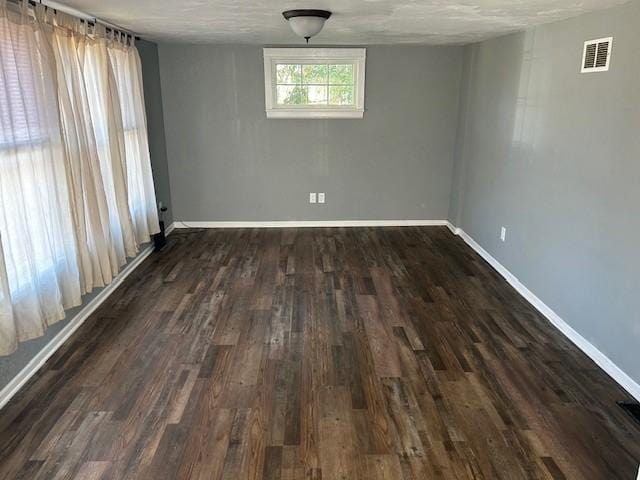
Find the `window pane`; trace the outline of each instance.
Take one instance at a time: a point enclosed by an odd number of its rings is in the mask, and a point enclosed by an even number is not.
[[[329,65],[329,83],[331,84],[354,85],[354,79],[353,64],[338,64],[334,65]]]
[[[0,99],[0,149],[8,147],[34,144],[40,141],[45,141],[48,135],[45,122],[37,105],[39,99],[36,94],[38,77],[33,74],[33,70],[38,67],[39,56],[29,50],[32,40],[26,36],[17,37],[15,31],[9,31],[15,27],[3,25],[1,32],[3,37],[0,47],[0,89],[3,93]]]
[[[301,84],[301,65],[297,64],[277,64],[276,67],[277,84]]]
[[[292,85],[277,85],[277,105],[302,105],[306,104],[306,92],[304,88],[300,86]]]
[[[302,65],[302,82],[306,84],[326,84],[328,75],[328,65]]]
[[[308,92],[307,96],[309,105],[327,105],[327,86],[311,85],[312,86],[307,86]]]
[[[329,86],[329,105],[354,105],[354,86]]]

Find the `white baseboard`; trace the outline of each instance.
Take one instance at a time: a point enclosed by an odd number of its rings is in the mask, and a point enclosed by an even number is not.
[[[506,268],[491,255],[463,230],[449,223],[447,225],[454,234],[458,235],[483,258],[501,275],[532,305],[573,343],[589,357],[632,396],[640,402],[640,385],[636,382],[603,353],[576,331],[548,306],[524,285]]]
[[[309,228],[313,227],[317,228],[340,227],[391,227],[414,226],[446,226],[449,222],[445,220],[341,220],[339,221],[230,221],[178,221],[174,222],[175,228],[181,229],[188,228],[279,228]]]
[[[0,410],[4,407],[8,402],[64,343],[88,318],[122,283],[154,250],[154,245],[148,245],[119,273],[109,285],[105,287],[73,317],[55,337],[31,359],[27,365],[0,391]],[[166,230],[166,236],[173,230],[175,224],[171,224]]]
[[[165,236],[168,236],[176,227],[176,223],[174,222],[173,221],[170,225],[165,228]]]

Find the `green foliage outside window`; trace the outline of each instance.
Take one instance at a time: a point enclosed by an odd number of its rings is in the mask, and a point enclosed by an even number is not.
[[[355,104],[354,92],[355,88],[354,68],[353,64],[277,64],[276,69],[276,97],[278,105],[299,106],[311,105],[326,106],[349,106]]]

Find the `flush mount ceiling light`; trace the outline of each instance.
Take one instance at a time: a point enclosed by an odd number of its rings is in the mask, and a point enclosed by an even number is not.
[[[326,20],[331,16],[331,12],[326,10],[304,9],[299,9],[295,10],[290,10],[283,12],[283,16],[289,23],[293,31],[298,35],[304,38],[308,44],[310,38],[318,34],[322,29]]]

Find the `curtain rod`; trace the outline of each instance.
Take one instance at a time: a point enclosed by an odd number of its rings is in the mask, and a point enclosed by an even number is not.
[[[88,25],[93,26],[100,24],[104,25],[107,32],[120,33],[120,34],[140,40],[139,36],[120,27],[100,20],[92,15],[87,15],[88,18],[83,18],[73,13],[65,12],[62,8],[61,12],[74,16]],[[31,0],[26,0],[30,6],[34,7],[40,4],[44,6],[45,10],[52,10],[54,14],[58,12],[58,8],[48,5],[40,0],[41,1]],[[7,0],[12,3],[18,4],[23,0]]]

